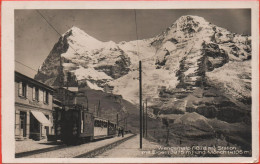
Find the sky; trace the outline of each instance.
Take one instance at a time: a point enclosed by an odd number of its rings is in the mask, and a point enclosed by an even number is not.
[[[135,23],[135,15],[134,10],[128,9],[108,9],[104,10],[100,9],[84,10],[53,10],[50,9],[46,10],[39,10],[43,17],[35,10],[15,10],[15,60],[16,60],[14,69],[32,78],[37,72],[34,70],[37,70],[47,57],[54,45],[58,40],[60,36],[59,34],[62,34],[69,30],[73,25],[81,29],[93,37],[101,41],[109,41],[111,40],[115,42],[136,40]],[[138,38],[141,39],[151,38],[159,34],[172,24],[180,17],[184,15],[195,15],[203,17],[208,21],[216,25],[227,29],[232,32],[251,35],[251,9],[144,9],[142,10],[136,10],[137,28]],[[47,20],[51,25],[51,26],[45,21]],[[52,25],[56,30],[56,31],[51,27]]]

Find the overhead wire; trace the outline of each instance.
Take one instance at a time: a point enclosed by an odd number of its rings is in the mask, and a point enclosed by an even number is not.
[[[62,37],[62,36],[54,26],[49,22],[39,10],[36,10],[37,12],[46,22],[58,35]],[[80,54],[69,44],[68,44],[71,49],[78,55]]]
[[[55,27],[50,24],[52,23],[49,23],[49,22],[42,14],[39,10],[36,10],[38,14],[42,17],[53,30],[61,36],[62,36],[55,28]]]
[[[42,19],[44,19],[49,26],[60,36],[62,37],[62,36],[54,26],[49,22],[39,10],[36,10],[36,12],[40,15]],[[26,65],[19,61],[16,60],[14,61],[32,70],[36,72],[38,72],[38,70],[36,70],[33,68],[27,65]],[[77,54],[79,53],[69,44],[68,44],[71,49]]]
[[[36,10],[36,12],[40,15],[42,19],[44,19],[47,24],[60,36],[62,37],[62,36],[54,26],[49,22],[39,10]],[[32,70],[36,72],[38,72],[38,70],[36,70],[29,66],[22,63],[22,62],[16,60],[14,61]],[[69,44],[68,44],[71,49],[77,54],[79,53]]]
[[[14,61],[32,70],[36,72],[37,72],[39,71],[32,68],[31,67],[24,64],[23,63],[16,60]]]

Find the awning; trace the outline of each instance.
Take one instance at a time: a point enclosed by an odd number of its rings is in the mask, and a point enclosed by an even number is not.
[[[38,121],[45,126],[52,126],[52,124],[46,117],[42,112],[36,111],[31,111],[31,112]]]

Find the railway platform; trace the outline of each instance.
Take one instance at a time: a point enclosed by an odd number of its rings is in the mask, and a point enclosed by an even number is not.
[[[94,157],[99,154],[117,145],[118,144],[123,142],[135,136],[134,134],[127,134],[123,137],[118,137],[118,136],[111,138],[99,140],[95,140],[95,141],[79,145],[73,146],[67,146],[60,143],[51,143],[47,141],[39,141],[38,143],[34,141],[33,146],[32,146],[30,141],[24,142],[25,143],[18,145],[21,146],[26,147],[28,146],[32,148],[17,148],[15,156],[19,158],[19,157],[26,158],[89,158]]]
[[[63,144],[60,142],[47,141],[47,139],[42,140],[38,141],[36,141],[29,139],[30,140],[16,141],[15,142],[15,153],[19,153],[24,152],[33,151],[41,149],[51,148],[55,147],[60,146]]]

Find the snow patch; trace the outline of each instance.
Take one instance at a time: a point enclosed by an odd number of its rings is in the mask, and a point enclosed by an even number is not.
[[[86,81],[87,85],[92,89],[96,90],[100,90],[103,91],[103,89],[99,87],[95,84],[91,83],[90,81]]]
[[[78,80],[86,79],[99,80],[111,80],[112,78],[104,73],[105,72],[100,72],[96,70],[95,69],[90,67],[88,68],[84,68],[80,66],[78,70],[77,68],[74,72]]]

